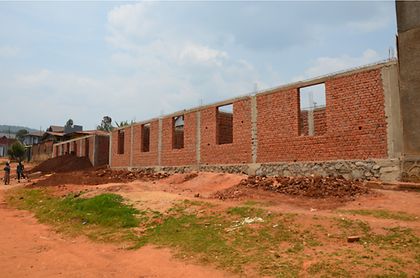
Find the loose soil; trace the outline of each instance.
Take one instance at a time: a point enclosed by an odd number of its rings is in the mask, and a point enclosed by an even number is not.
[[[85,198],[108,192],[120,194],[138,209],[150,209],[164,213],[184,200],[197,201],[213,204],[214,206],[197,209],[197,216],[210,212],[220,215],[230,208],[251,207],[292,217],[294,223],[302,228],[312,232],[321,244],[313,247],[305,245],[303,250],[304,258],[302,268],[300,277],[318,277],[323,274],[316,274],[317,269],[327,269],[337,276],[341,275],[336,270],[347,269],[359,274],[380,275],[385,273],[369,267],[379,264],[385,270],[401,268],[411,277],[416,277],[419,264],[408,253],[372,247],[372,254],[366,254],[366,247],[359,243],[346,243],[343,232],[353,236],[361,231],[359,225],[365,223],[369,225],[372,232],[378,235],[386,235],[389,227],[399,227],[412,230],[413,235],[420,236],[420,223],[419,219],[420,193],[377,190],[368,190],[361,182],[351,182],[330,178],[324,180],[316,178],[299,179],[267,178],[257,178],[231,174],[205,173],[176,174],[169,176],[154,176],[149,173],[143,173],[138,176],[131,176],[126,171],[116,172],[104,169],[92,169],[94,170],[54,174],[43,177],[25,185],[32,188],[42,188],[46,186],[53,195],[64,196],[70,193],[77,194]],[[61,272],[61,276],[68,277],[198,277],[202,276],[219,277],[227,274],[207,266],[190,265],[186,262],[198,263],[193,258],[180,261],[173,259],[168,249],[157,249],[147,246],[135,251],[121,250],[122,246],[93,243],[82,238],[67,238],[55,233],[45,226],[37,223],[29,213],[13,210],[0,205],[0,244],[5,246],[0,253],[0,268],[11,272],[11,277],[26,277],[56,276]],[[341,210],[362,210],[376,210],[403,211],[417,217],[415,221],[404,221],[396,219],[380,219],[370,216],[342,213]],[[267,249],[265,254],[267,258],[281,259],[282,253]],[[245,267],[245,276],[258,276],[252,266]],[[285,241],[282,246],[272,246],[276,250],[295,249]],[[412,261],[409,265],[402,266],[396,260]],[[258,229],[258,222],[249,226]],[[387,261],[387,257],[395,260],[397,262]],[[226,198],[219,198],[220,194],[225,194]],[[12,229],[18,234],[8,233]],[[338,187],[340,183],[344,183],[343,188]]]
[[[211,196],[222,200],[240,198],[246,196],[250,192],[245,189],[259,189],[266,191],[284,194],[294,196],[300,196],[318,199],[318,198],[322,199],[329,198],[344,201],[354,200],[359,196],[371,193],[371,192],[362,182],[347,180],[341,177],[321,177],[317,176],[313,177],[269,177],[251,176],[245,179],[244,179],[237,185],[222,191],[218,191]]]
[[[193,265],[173,258],[170,249],[158,249],[152,246],[147,246],[138,250],[129,251],[123,246],[94,243],[84,238],[69,238],[56,233],[48,226],[41,224],[28,212],[6,208],[3,198],[4,189],[0,189],[0,273],[2,278],[29,277],[137,277],[227,277],[232,276],[210,267]]]
[[[104,168],[93,168],[84,171],[64,172],[60,172],[44,175],[43,178],[33,182],[29,187],[56,186],[66,184],[93,185],[112,183],[126,183],[134,181],[134,180],[151,181],[162,179],[167,177],[170,175],[163,173],[155,173],[148,171],[142,171],[132,172],[125,170],[112,170]]]
[[[89,169],[93,168],[93,167],[88,157],[78,157],[74,155],[65,155],[52,158],[42,162],[36,166],[29,171],[33,173],[39,171],[44,173],[61,172],[59,173],[65,172],[69,172]]]

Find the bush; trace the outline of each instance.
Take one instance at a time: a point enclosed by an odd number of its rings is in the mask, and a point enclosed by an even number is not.
[[[18,141],[14,142],[16,143],[13,143],[8,151],[9,158],[20,161],[24,160],[25,156],[25,148],[23,144]]]

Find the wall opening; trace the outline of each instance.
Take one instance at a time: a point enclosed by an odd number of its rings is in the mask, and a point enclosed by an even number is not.
[[[184,148],[184,115],[180,115],[180,116],[173,117],[173,149],[180,149]]]
[[[78,155],[77,154],[77,143],[75,140],[73,143],[73,149],[72,154]]]
[[[141,135],[142,133],[141,144],[141,151],[144,152],[149,152],[150,150],[150,123],[146,123],[148,124],[143,124],[142,126]]]
[[[123,130],[118,130],[117,145],[118,145],[117,154],[124,154],[124,147],[125,135],[125,131]]]
[[[314,85],[299,88],[299,103],[300,107],[299,120],[299,134],[303,136],[314,136],[321,135],[325,134],[327,129],[326,122],[326,99],[325,82],[320,84]]]
[[[89,157],[89,138],[85,138],[85,157]]]
[[[226,105],[217,107],[217,127],[216,131],[217,139],[217,144],[228,144],[233,143],[233,104],[230,104]]]

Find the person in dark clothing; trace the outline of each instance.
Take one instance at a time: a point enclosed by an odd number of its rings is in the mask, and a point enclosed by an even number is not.
[[[20,179],[23,178],[25,178],[24,171],[24,164],[23,166],[22,162],[19,162],[17,166],[17,175],[18,183],[20,183]]]
[[[5,174],[4,175],[4,184],[6,185],[10,184],[10,166],[8,162],[7,162],[5,167],[4,170]]]

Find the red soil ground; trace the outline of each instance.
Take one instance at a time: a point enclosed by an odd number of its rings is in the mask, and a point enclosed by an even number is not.
[[[29,277],[33,278],[40,277],[131,277],[230,277],[230,275],[214,269],[210,267],[193,265],[174,259],[169,249],[159,249],[149,246],[133,251],[128,251],[117,245],[93,243],[84,238],[68,238],[52,231],[48,226],[38,223],[31,213],[7,208],[3,199],[4,187],[1,188],[0,194],[0,276],[4,278]]]

